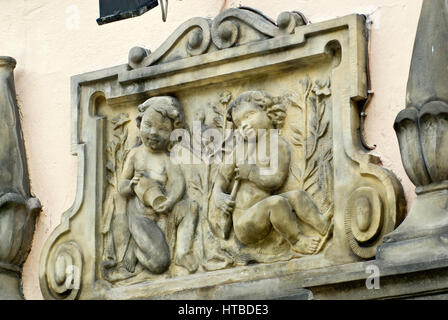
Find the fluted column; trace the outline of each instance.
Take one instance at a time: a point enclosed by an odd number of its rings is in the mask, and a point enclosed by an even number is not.
[[[407,174],[416,187],[417,197],[405,221],[393,232],[384,238],[385,244],[378,250],[377,255],[378,259],[397,260],[425,260],[448,256],[448,94],[448,3],[444,0],[425,0],[423,3],[415,41],[407,89],[406,108],[398,114],[394,126],[399,142],[402,161]]]
[[[0,180],[0,299],[19,299],[23,298],[21,287],[21,270],[29,251],[35,227],[35,221],[41,207],[40,202],[31,196],[24,144],[16,98],[13,73],[16,63],[15,59],[8,57],[0,57]]]

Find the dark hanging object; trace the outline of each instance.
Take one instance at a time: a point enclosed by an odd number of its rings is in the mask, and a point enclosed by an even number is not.
[[[158,0],[99,0],[100,17],[97,19],[97,23],[100,25],[116,21],[134,17],[139,16],[143,14],[153,8],[158,6]]]

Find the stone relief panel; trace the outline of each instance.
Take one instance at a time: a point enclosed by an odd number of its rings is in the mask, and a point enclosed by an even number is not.
[[[72,81],[74,152],[80,160],[78,193],[74,206],[63,215],[63,221],[47,242],[41,257],[41,288],[46,299],[97,298],[118,299],[163,297],[172,293],[185,292],[186,296],[194,297],[194,290],[230,282],[244,282],[309,269],[373,258],[384,234],[394,229],[402,220],[404,200],[400,184],[390,172],[380,166],[379,159],[367,153],[360,142],[358,104],[366,98],[365,37],[364,18],[355,15],[313,25],[297,12],[282,12],[276,23],[255,10],[229,8],[213,20],[195,18],[183,23],[154,54],[143,48],[131,48],[127,65],[74,77]],[[69,282],[66,290],[60,287]]]
[[[330,79],[311,81],[307,75],[297,86],[297,91],[288,91],[275,96],[263,90],[244,90],[258,83],[275,88],[281,80],[278,76],[273,84],[270,79],[257,79],[241,84],[242,93],[238,96],[220,88],[209,88],[203,105],[193,106],[186,113],[179,100],[171,96],[162,96],[150,98],[140,105],[116,116],[107,122],[106,165],[107,186],[100,229],[103,237],[101,272],[106,280],[113,282],[131,278],[144,271],[153,275],[174,275],[216,270],[258,262],[275,262],[320,253],[331,236],[332,230],[333,204],[332,200],[333,186],[331,131]],[[240,129],[242,117],[251,112],[261,113],[268,121],[264,129],[276,128],[280,130],[278,156],[279,168],[269,175],[249,176],[243,172],[244,177],[238,179],[236,175],[247,168],[223,161],[226,153],[233,153],[238,148],[229,149],[229,139],[234,130]],[[188,152],[188,161],[174,167],[169,154],[174,145],[170,138],[172,130],[191,128],[187,131],[189,145],[182,145],[182,152]],[[153,146],[148,126],[160,124],[166,120],[167,127],[153,133],[161,145]],[[176,94],[189,105],[189,101],[198,101],[195,95],[187,91]],[[222,134],[221,145],[217,146],[208,139],[213,133]],[[284,76],[284,83],[293,83],[300,75]],[[160,153],[164,154],[159,168],[155,166]],[[154,243],[158,243],[152,252],[145,252]],[[264,164],[255,163],[252,168],[257,169]],[[154,256],[161,260],[157,262],[151,261]],[[160,239],[151,237],[158,232]],[[166,130],[165,138],[159,136]],[[253,225],[253,221],[259,221],[259,225]]]

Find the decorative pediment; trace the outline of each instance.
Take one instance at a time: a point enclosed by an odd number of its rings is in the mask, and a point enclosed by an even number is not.
[[[198,17],[190,19],[177,28],[173,34],[157,49],[153,52],[147,49],[139,47],[132,48],[129,53],[129,65],[132,69],[136,69],[158,64],[179,60],[192,56],[196,56],[219,50],[251,43],[294,33],[296,27],[302,26],[306,24],[306,18],[299,12],[294,11],[290,12],[282,12],[279,16],[276,23],[258,11],[250,8],[227,9],[212,20]]]

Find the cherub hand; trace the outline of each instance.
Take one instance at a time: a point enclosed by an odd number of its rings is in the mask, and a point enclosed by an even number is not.
[[[136,185],[139,183],[140,179],[143,175],[141,172],[136,172],[135,176],[134,176],[130,182],[130,187],[131,189]]]
[[[235,169],[235,180],[247,180],[251,171],[253,167],[253,165],[247,164],[240,164],[242,165],[238,165]]]
[[[153,208],[156,212],[157,213],[161,214],[169,212],[172,208],[173,207],[173,203],[169,200],[168,199]]]
[[[217,207],[220,211],[227,214],[231,214],[233,211],[235,205],[235,201],[232,200],[230,195],[222,192],[217,192],[214,197],[214,200]]]

